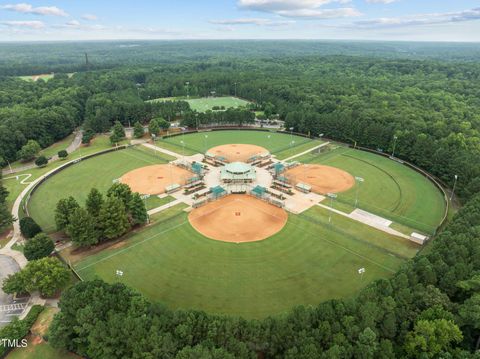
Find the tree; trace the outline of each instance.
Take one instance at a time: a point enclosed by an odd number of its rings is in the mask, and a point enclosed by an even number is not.
[[[86,200],[86,209],[89,214],[93,217],[96,218],[99,214],[102,205],[104,200],[103,201],[103,196],[98,189],[94,188],[92,188],[89,193]]]
[[[49,236],[44,233],[39,233],[31,239],[27,241],[24,247],[24,254],[26,258],[30,261],[40,259],[49,256],[53,251],[55,247],[53,240]]]
[[[82,208],[76,208],[71,216],[70,223],[66,226],[66,231],[72,240],[74,244],[81,247],[86,246],[91,246],[98,243],[99,239],[99,234],[94,217],[86,210]]]
[[[144,202],[141,198],[139,194],[140,193],[133,193],[132,197],[129,204],[129,209],[131,220],[131,224],[133,225],[146,223],[148,220],[148,215],[146,207]]]
[[[127,211],[129,208],[131,202],[132,196],[132,192],[130,188],[127,184],[119,183],[115,183],[108,189],[107,193],[107,197],[115,197],[121,199]]]
[[[158,135],[160,131],[160,127],[158,122],[157,119],[152,119],[149,124],[148,129],[149,132],[152,137],[154,136],[158,136]]]
[[[69,224],[73,213],[76,209],[80,207],[76,200],[71,196],[70,197],[59,200],[56,207],[55,212],[55,221],[57,230],[64,230]]]
[[[169,129],[170,127],[170,122],[169,122],[162,118],[157,118],[159,119],[156,119],[158,125],[161,129],[165,131]]]
[[[39,156],[35,161],[35,165],[39,167],[44,167],[48,164],[48,160],[45,156],[41,155],[43,156]]]
[[[64,159],[68,157],[68,152],[66,150],[62,150],[58,152],[58,156],[60,159]]]
[[[11,224],[13,222],[13,218],[8,208],[6,201],[9,193],[2,184],[0,181],[0,231],[1,231]],[[1,178],[1,172],[0,174],[0,180]]]
[[[452,321],[444,319],[438,319],[432,321],[424,320],[420,320],[414,325],[414,330],[408,333],[405,339],[405,350],[410,357],[417,357],[421,354],[425,355],[429,358],[433,358],[439,354],[450,349],[452,344],[460,342],[463,338],[462,333],[456,324]]]
[[[90,128],[88,128],[84,130],[82,137],[82,144],[89,145],[91,141],[94,137],[95,136],[95,132]]]
[[[112,239],[117,238],[126,233],[130,228],[130,226],[125,206],[120,198],[114,197],[116,196],[112,196],[107,198],[103,204],[101,209],[99,215],[98,221],[102,229],[102,233],[104,237],[108,239]]]
[[[70,272],[56,257],[47,257],[41,259],[30,261],[25,268],[7,277],[4,281],[2,289],[8,294],[19,293],[31,293],[38,290],[42,296],[50,297],[54,295],[56,291],[64,287],[70,281]]]
[[[142,138],[144,135],[144,129],[140,122],[136,121],[134,125],[134,137],[137,138]]]
[[[116,144],[124,139],[125,139],[125,132],[124,128],[120,122],[118,121],[116,121],[112,129],[112,133],[110,137],[110,140],[111,144]]]
[[[33,218],[29,217],[22,217],[19,222],[20,226],[20,230],[23,236],[28,239],[33,237],[42,231],[41,227],[37,224]]]
[[[18,153],[18,157],[24,161],[29,161],[34,159],[37,154],[41,149],[40,145],[34,140],[29,140],[21,149]]]

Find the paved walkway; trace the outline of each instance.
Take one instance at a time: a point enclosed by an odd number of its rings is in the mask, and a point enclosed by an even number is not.
[[[389,234],[410,240],[409,236],[404,234],[389,227],[386,223],[391,223],[393,222],[384,219],[368,212],[361,210],[353,210],[350,214],[343,212],[322,204],[318,202],[318,206],[319,206],[335,213],[351,219],[369,226],[377,229]],[[374,218],[381,218],[384,222],[375,220]]]
[[[295,158],[302,156],[322,147],[326,146],[326,145],[330,144],[330,142],[326,142],[319,145],[305,151],[292,156],[282,160],[284,162],[290,161]]]
[[[184,156],[175,152],[165,149],[149,143],[143,143],[142,145],[146,147],[154,150],[168,155],[176,158],[177,159],[183,159]]]
[[[156,208],[152,209],[147,212],[149,216],[160,212],[164,210],[174,206],[182,202],[181,200],[177,199],[174,200],[166,204]]]
[[[67,153],[72,153],[80,147],[82,138],[83,136],[83,131],[80,130],[75,133],[75,136],[73,140],[70,144],[66,149]],[[38,167],[34,164],[36,163],[31,163],[24,166],[18,167],[11,170],[9,169],[5,169],[1,171],[4,176],[7,175],[16,173],[35,168]],[[49,163],[56,161],[59,159],[58,154],[56,154],[49,159]]]

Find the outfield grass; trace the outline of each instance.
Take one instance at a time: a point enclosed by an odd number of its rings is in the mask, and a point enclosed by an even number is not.
[[[55,231],[54,216],[54,209],[59,199],[67,197],[71,195],[83,204],[91,188],[95,187],[104,193],[112,184],[112,180],[120,177],[125,173],[133,169],[154,164],[167,163],[171,158],[160,153],[156,155],[135,147],[102,155],[83,161],[68,168],[53,176],[38,187],[37,191],[33,194],[29,203],[29,209],[30,215],[34,218],[44,231],[50,232]]]
[[[337,201],[354,207],[358,188],[358,206],[363,209],[394,221],[411,228],[428,234],[432,234],[444,215],[445,203],[441,192],[424,176],[397,162],[381,156],[366,152],[347,148],[340,147],[332,151],[318,155],[308,154],[296,159],[301,162],[316,163],[333,166],[343,169],[352,175],[362,177],[365,181],[346,192],[338,194]]]
[[[120,281],[139,290],[151,299],[163,302],[172,308],[196,308],[215,313],[224,313],[254,318],[259,318],[283,312],[298,304],[317,304],[327,299],[348,297],[375,279],[387,277],[394,273],[407,257],[413,256],[418,248],[410,243],[334,214],[332,222],[345,227],[343,232],[328,226],[327,212],[319,207],[314,208],[303,215],[290,215],[288,223],[281,232],[266,240],[241,244],[227,243],[207,239],[193,229],[187,221],[187,214],[182,211],[182,207],[173,207],[160,216],[171,216],[168,220],[149,227],[127,240],[124,246],[105,250],[73,264],[85,280],[99,277],[109,282]],[[115,276],[116,269],[124,270],[124,276],[120,279]],[[360,279],[358,269],[363,267],[367,268],[364,277]]]
[[[157,208],[171,202],[175,200],[175,198],[171,196],[167,196],[162,198],[160,198],[157,196],[150,196],[149,198],[145,200],[147,210],[149,210]]]
[[[236,97],[230,96],[226,96],[222,97],[195,98],[175,97],[161,98],[150,100],[152,102],[157,102],[174,101],[179,100],[188,102],[192,110],[199,112],[205,112],[209,110],[212,110],[214,106],[222,107],[222,105],[225,109],[232,108],[236,108],[248,105],[250,102]]]
[[[307,138],[283,133],[264,131],[233,130],[231,131],[208,131],[170,137],[156,141],[156,145],[181,153],[185,149],[185,155],[191,155],[197,153],[204,153],[209,149],[216,146],[221,145],[238,143],[239,144],[251,144],[263,146],[273,154],[280,154],[282,159],[304,151],[321,143],[320,141],[313,141]],[[184,146],[180,142],[184,141]]]
[[[43,155],[48,158],[58,154],[59,151],[64,150],[71,144],[75,136],[73,133],[62,140],[53,144],[50,146],[44,149],[39,154]]]

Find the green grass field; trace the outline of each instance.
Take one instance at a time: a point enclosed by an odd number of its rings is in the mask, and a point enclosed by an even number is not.
[[[171,137],[156,141],[156,145],[181,153],[185,150],[185,155],[191,155],[197,153],[204,153],[211,148],[220,145],[236,143],[241,144],[254,144],[264,147],[273,154],[278,155],[277,158],[282,159],[316,146],[322,142],[318,140],[311,140],[307,138],[281,133],[265,131],[259,131],[237,130],[235,131],[209,131]],[[181,141],[184,141],[185,145],[183,147]]]
[[[71,195],[79,201],[79,203],[83,203],[91,188],[94,187],[103,192],[107,190],[112,184],[112,180],[118,178],[123,174],[133,169],[154,164],[167,163],[171,158],[166,155],[159,153],[155,155],[150,151],[135,147],[98,156],[81,162],[64,170],[58,174],[54,175],[38,188],[33,194],[29,203],[29,210],[30,214],[38,223],[44,231],[50,232],[55,231],[54,216],[54,210],[58,200]]]
[[[153,300],[158,300],[173,308],[196,308],[215,313],[225,313],[255,318],[283,312],[298,304],[316,304],[327,299],[352,296],[359,289],[373,280],[389,276],[396,271],[405,259],[414,255],[419,247],[340,216],[334,215],[332,222],[345,227],[341,232],[327,224],[327,210],[316,207],[299,216],[291,215],[287,224],[282,231],[266,240],[238,245],[207,239],[193,229],[187,221],[187,215],[180,208],[172,207],[161,216],[174,215],[170,219],[147,228],[126,241],[125,246],[114,249],[108,249],[74,264],[84,280],[99,277],[110,282],[119,280],[137,289]],[[357,270],[362,267],[367,268],[364,278],[360,279]],[[121,279],[115,277],[116,268],[125,271]]]
[[[320,155],[310,154],[295,159],[301,162],[322,164],[337,167],[343,169],[352,175],[362,177],[365,181],[346,192],[338,194],[337,201],[354,209],[356,195],[358,190],[358,206],[362,209],[371,212],[427,234],[432,234],[444,215],[445,203],[441,192],[426,178],[420,174],[397,162],[384,157],[362,151],[341,147],[329,152]]]
[[[222,107],[222,105],[225,109],[232,108],[236,108],[246,106],[250,102],[236,97],[230,96],[226,96],[224,97],[193,98],[177,97],[160,98],[149,101],[154,102],[160,102],[180,100],[188,102],[192,110],[199,112],[205,112],[209,110],[212,110],[214,106]]]

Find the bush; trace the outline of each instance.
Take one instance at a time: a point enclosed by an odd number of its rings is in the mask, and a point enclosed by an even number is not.
[[[40,156],[35,160],[35,164],[39,167],[44,167],[48,164],[48,160],[44,155]]]
[[[26,317],[22,320],[15,319],[6,326],[0,329],[0,338],[10,340],[20,340],[28,335],[30,329],[37,319],[39,315],[44,309],[44,307],[39,305],[33,305]],[[2,357],[12,349],[0,344],[0,357]]]
[[[64,159],[67,158],[68,154],[69,153],[65,150],[62,150],[58,152],[58,156],[60,159]]]
[[[23,236],[28,239],[33,237],[42,231],[41,227],[30,217],[25,217],[19,220],[20,228],[20,229]]]
[[[24,249],[24,254],[28,261],[44,258],[51,254],[55,247],[53,240],[49,236],[44,233],[39,233],[34,237],[26,242]]]

